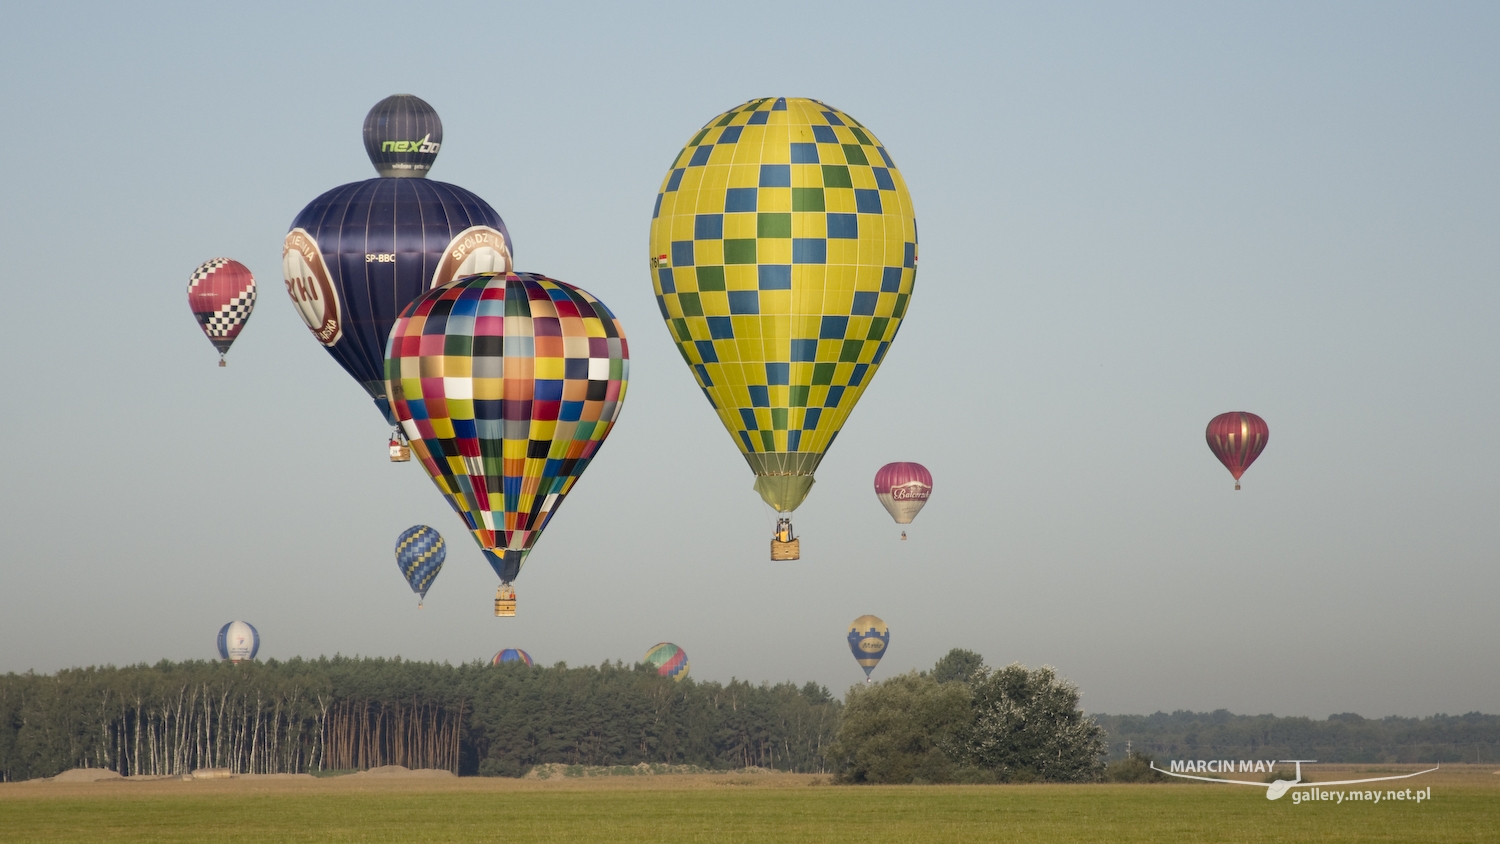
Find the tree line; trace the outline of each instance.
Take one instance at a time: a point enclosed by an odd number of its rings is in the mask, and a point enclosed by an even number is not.
[[[294,773],[362,769],[388,765],[447,769],[459,774],[520,776],[536,764],[622,765],[665,763],[723,769],[753,766],[800,772],[827,771],[827,754],[839,723],[841,703],[818,684],[671,681],[643,665],[606,664],[595,667],[450,664],[337,657],[233,664],[203,661],[64,670],[52,675],[10,674],[0,676],[0,782],[50,776],[74,767],[105,768],[126,775],[181,775],[203,767],[227,768],[236,773]]]
[[[387,765],[446,769],[462,775],[518,776],[543,763],[608,766],[659,763],[721,770],[755,766],[786,771],[836,773],[842,782],[1087,781],[1114,776],[1128,753],[1145,758],[1299,758],[1333,762],[1500,762],[1500,715],[1368,719],[1346,713],[1323,719],[1191,712],[1086,716],[1078,707],[1079,691],[1049,669],[987,668],[978,654],[954,649],[927,672],[913,672],[852,689],[843,703],[818,684],[672,681],[644,665],[613,663],[584,667],[432,663],[343,657],[239,663],[197,661],[0,675],[0,782],[51,776],[73,767],[105,768],[127,775],[179,775],[200,768],[226,768],[235,773],[295,773],[357,770]]]
[[[1422,718],[1388,717],[1373,719],[1351,713],[1331,714],[1326,720],[1268,715],[1236,715],[1225,710],[1203,713],[1187,711],[1160,712],[1150,715],[1099,715],[1095,718],[1110,736],[1112,758],[1123,758],[1127,750],[1161,759],[1312,759],[1332,763],[1407,763],[1500,762],[1500,716],[1474,712],[1459,716],[1437,715]]]

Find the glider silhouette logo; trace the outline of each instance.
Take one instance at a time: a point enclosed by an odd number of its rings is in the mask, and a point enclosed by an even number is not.
[[[1235,784],[1265,788],[1268,801],[1280,799],[1293,789],[1309,789],[1305,792],[1293,792],[1293,802],[1299,804],[1309,800],[1342,802],[1346,800],[1371,802],[1394,801],[1422,802],[1431,799],[1431,788],[1414,790],[1351,790],[1329,791],[1330,786],[1347,786],[1411,778],[1438,770],[1438,767],[1408,774],[1361,779],[1315,783],[1302,781],[1301,764],[1317,760],[1239,760],[1238,771],[1242,773],[1269,772],[1277,762],[1295,763],[1295,776],[1292,780],[1279,779],[1268,783],[1200,776],[1196,773],[1236,773],[1236,760],[1172,760],[1168,769],[1157,768],[1153,762],[1149,765],[1153,770],[1170,776],[1214,783]]]

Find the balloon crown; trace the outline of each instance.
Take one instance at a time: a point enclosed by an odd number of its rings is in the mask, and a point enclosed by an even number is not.
[[[380,176],[388,178],[426,178],[442,143],[442,124],[437,112],[421,98],[408,94],[397,94],[383,99],[372,108],[365,118],[363,132],[366,151]]]

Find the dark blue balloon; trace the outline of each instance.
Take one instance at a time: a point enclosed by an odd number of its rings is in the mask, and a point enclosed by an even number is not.
[[[442,140],[442,123],[435,110],[427,103],[415,95],[397,94],[380,101],[369,111],[364,124],[364,141],[367,152],[378,173],[383,177],[404,178],[421,178],[426,177],[439,151]]]
[[[384,359],[388,335],[399,313],[422,292],[465,274],[512,269],[513,248],[503,220],[484,200],[461,187],[425,179],[379,178],[337,187],[312,201],[296,216],[284,245],[283,271],[288,292],[311,331],[346,371],[365,388],[389,423],[395,426],[385,392]]]
[[[437,530],[425,525],[416,525],[401,533],[394,548],[398,566],[413,591],[423,598],[443,565],[446,555],[445,542]]]

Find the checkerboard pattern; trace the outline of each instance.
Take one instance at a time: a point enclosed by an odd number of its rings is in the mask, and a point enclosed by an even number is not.
[[[401,533],[395,547],[395,554],[398,566],[413,591],[423,598],[443,565],[446,555],[445,541],[437,530],[425,525],[416,525]]]
[[[190,307],[202,330],[221,355],[225,354],[238,336],[253,311],[257,295],[255,281],[248,268],[236,261],[225,258],[214,258],[202,264],[194,270],[187,288]]]
[[[837,109],[809,98],[755,99],[720,115],[695,134],[673,162],[656,200],[650,238],[653,280],[661,314],[698,383],[757,475],[811,474],[883,360],[907,310],[917,265],[917,233],[910,195],[887,150],[864,125]]]
[[[538,274],[484,273],[459,279],[424,293],[403,310],[391,333],[386,353],[387,388],[395,414],[427,473],[465,522],[503,582],[512,580],[550,519],[597,452],[621,410],[628,380],[628,346],[619,322],[603,303],[576,287]]]

